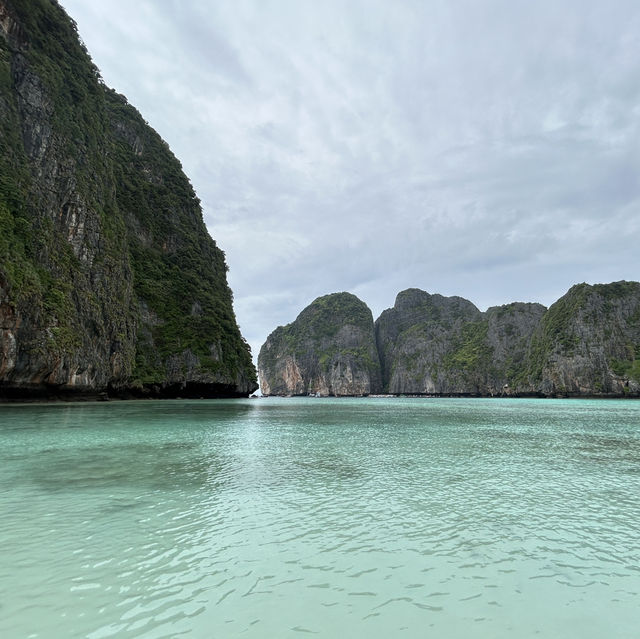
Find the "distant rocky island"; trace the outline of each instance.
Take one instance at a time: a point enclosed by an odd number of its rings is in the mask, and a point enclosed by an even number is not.
[[[227,280],[224,255],[206,231],[199,200],[171,149],[124,98],[104,85],[76,31],[76,25],[55,0],[0,0],[0,399],[98,396],[143,397],[245,397],[258,387],[249,347],[238,330]]]
[[[363,396],[373,394],[451,396],[629,397],[640,397],[640,283],[621,281],[608,284],[577,284],[548,309],[540,304],[519,302],[490,308],[483,313],[468,300],[409,289],[398,294],[393,308],[384,311],[374,323],[369,307],[350,293],[337,293],[318,298],[300,313],[295,321],[272,332],[259,352],[258,371],[262,393],[268,395]]]

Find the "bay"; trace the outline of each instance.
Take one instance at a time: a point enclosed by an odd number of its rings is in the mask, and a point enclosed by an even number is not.
[[[258,400],[129,402],[0,406],[0,636],[4,638],[211,637],[390,637],[637,637],[640,615],[640,403],[631,401],[481,399],[267,399]]]

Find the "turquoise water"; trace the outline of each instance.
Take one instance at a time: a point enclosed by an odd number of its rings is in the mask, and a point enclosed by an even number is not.
[[[624,401],[374,399],[342,400],[269,398],[260,400],[132,402],[89,404],[0,406],[0,638],[136,637],[269,638],[308,636],[386,638],[394,636],[448,638],[554,637],[561,638],[639,637],[640,619],[640,402]]]

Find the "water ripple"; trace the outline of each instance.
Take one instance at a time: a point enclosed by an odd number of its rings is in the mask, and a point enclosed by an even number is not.
[[[640,617],[640,553],[637,532],[640,510],[640,404],[628,402],[530,402],[470,400],[367,400],[350,401],[159,402],[53,407],[2,407],[0,460],[0,546],[9,549],[0,560],[0,636],[7,637],[194,637],[345,636],[387,637],[399,633],[453,637],[635,637]]]

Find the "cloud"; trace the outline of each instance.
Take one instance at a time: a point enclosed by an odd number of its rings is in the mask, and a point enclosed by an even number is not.
[[[638,278],[640,176],[640,6],[631,1],[572,0],[523,3],[509,0],[385,1],[240,0],[233,3],[123,1],[100,3],[63,0],[108,84],[126,94],[175,151],[200,196],[209,230],[227,254],[239,323],[255,352],[276,325],[289,322],[317,295],[349,289],[370,304],[375,315],[392,304],[398,291],[409,286],[468,297],[481,308],[518,299],[550,303],[575,282]]]

